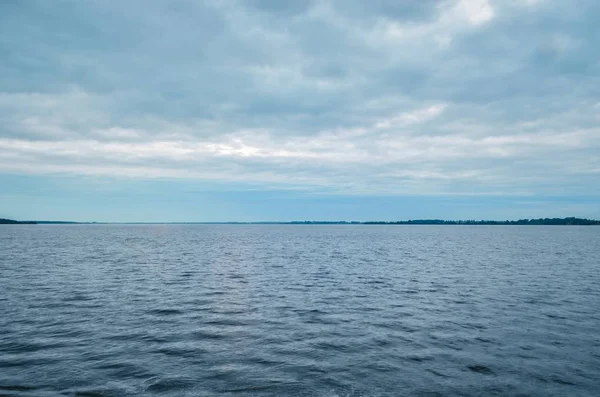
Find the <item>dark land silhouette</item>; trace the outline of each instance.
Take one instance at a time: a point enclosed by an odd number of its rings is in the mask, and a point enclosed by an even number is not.
[[[494,220],[452,220],[430,219],[421,219],[401,221],[296,221],[232,222],[82,222],[60,221],[19,221],[0,218],[0,224],[274,224],[315,225],[342,225],[346,224],[351,225],[567,225],[600,225],[600,220],[571,217],[565,218],[549,218],[527,219],[498,221]]]
[[[37,222],[31,221],[18,221],[10,219],[0,218],[0,224],[34,224]]]

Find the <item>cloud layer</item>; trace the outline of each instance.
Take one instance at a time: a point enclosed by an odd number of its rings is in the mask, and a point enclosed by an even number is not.
[[[597,48],[600,30],[594,16],[600,15],[600,4],[593,0],[567,2],[546,0],[374,1],[160,1],[154,2],[38,1],[0,3],[0,172],[86,174],[141,178],[181,178],[306,189],[347,194],[479,194],[491,195],[599,194],[600,178],[600,52]]]

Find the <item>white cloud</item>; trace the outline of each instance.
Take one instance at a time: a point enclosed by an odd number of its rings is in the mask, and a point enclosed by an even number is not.
[[[381,129],[382,128],[387,129],[387,128],[407,126],[407,125],[421,123],[430,120],[434,118],[444,111],[446,104],[435,104],[422,109],[418,109],[410,112],[404,112],[392,117],[380,121],[375,124],[375,128]]]
[[[42,3],[18,5],[18,12],[31,16],[28,23],[16,25],[10,17],[0,29],[0,42],[7,50],[0,67],[0,146],[0,172],[93,174],[148,178],[195,178],[232,182],[247,181],[315,189],[329,188],[338,192],[480,194],[557,190],[564,186],[593,193],[600,184],[597,72],[591,65],[600,65],[593,37],[598,28],[591,18],[594,4],[579,8],[551,1],[526,3],[477,0],[416,2],[338,3],[332,0],[303,7],[281,2],[255,8],[244,2],[181,2],[179,12],[144,2],[111,5],[112,20],[101,17],[108,6],[100,2],[55,9]],[[85,25],[63,24],[57,37],[52,18],[36,19],[37,7]]]
[[[441,17],[441,21],[447,19],[460,21],[461,20],[465,20],[474,25],[480,25],[490,21],[493,19],[495,14],[494,9],[488,0],[459,0],[449,8],[449,11]]]

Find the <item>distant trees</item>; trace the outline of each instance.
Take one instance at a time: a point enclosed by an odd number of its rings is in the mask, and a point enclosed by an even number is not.
[[[429,219],[421,219],[402,221],[300,221],[278,222],[223,222],[233,224],[286,224],[309,225],[412,225],[600,225],[600,221],[582,218],[570,217],[565,218],[550,218],[528,219],[522,219],[514,221],[507,220],[503,221],[479,220],[451,220]],[[19,221],[8,219],[0,218],[0,224],[73,224],[77,222],[52,221]]]
[[[507,221],[473,220],[440,220],[438,219],[424,220],[393,221],[389,222],[373,221],[363,222],[363,224],[387,224],[410,225],[600,225],[600,221],[581,218],[569,217],[567,218],[550,218],[528,219],[522,219],[514,221],[505,220]]]
[[[0,224],[35,224],[35,222],[29,222],[31,221],[23,222],[9,219],[1,218],[0,219]]]

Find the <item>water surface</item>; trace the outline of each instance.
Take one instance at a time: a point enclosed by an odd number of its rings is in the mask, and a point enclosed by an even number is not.
[[[0,396],[491,396],[600,396],[600,227],[505,226],[189,225],[0,225]]]

